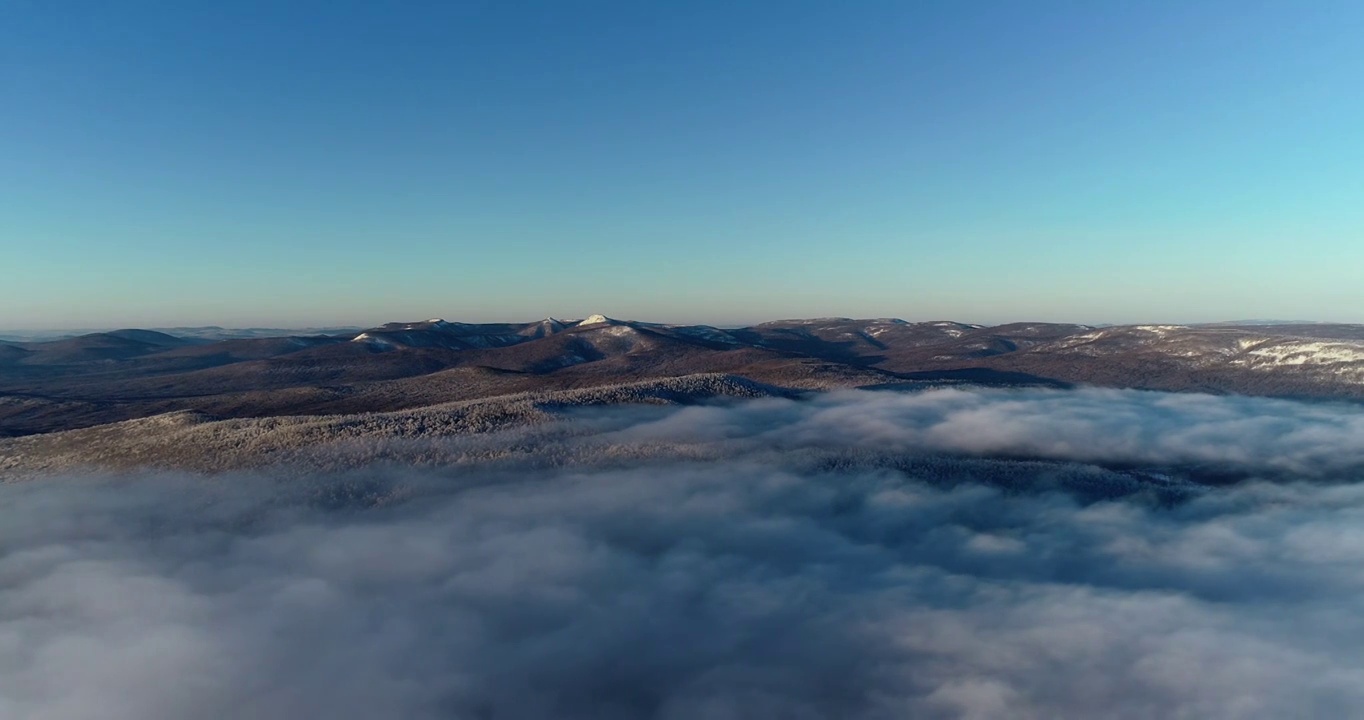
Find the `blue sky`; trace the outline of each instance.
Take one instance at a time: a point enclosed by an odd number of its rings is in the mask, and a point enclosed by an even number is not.
[[[841,315],[998,322],[1023,319],[1104,322],[1285,318],[1364,321],[1364,3],[1350,2],[801,2],[264,2],[6,0],[0,16],[0,328],[368,323],[435,316],[474,320],[610,315],[662,321],[733,323],[785,317]]]

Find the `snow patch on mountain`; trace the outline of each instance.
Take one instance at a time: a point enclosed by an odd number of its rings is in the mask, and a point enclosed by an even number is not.
[[[1132,329],[1157,335],[1163,337],[1172,332],[1183,330],[1187,330],[1189,326],[1179,325],[1136,325]]]
[[[1364,344],[1337,343],[1314,341],[1303,341],[1261,345],[1248,351],[1246,355],[1265,364],[1282,365],[1296,365],[1342,363],[1364,363]]]
[[[351,342],[361,342],[383,347],[395,347],[394,343],[388,339],[381,336],[376,336],[369,333],[360,333],[351,340]]]

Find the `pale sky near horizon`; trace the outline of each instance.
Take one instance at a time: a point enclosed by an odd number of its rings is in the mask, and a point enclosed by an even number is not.
[[[1364,2],[1351,1],[953,2],[465,2],[9,0],[0,13],[0,329],[201,325],[249,326],[358,325],[438,316],[469,321],[605,315],[659,321],[731,324],[808,315],[972,321],[1189,322],[1263,318],[1364,322]]]

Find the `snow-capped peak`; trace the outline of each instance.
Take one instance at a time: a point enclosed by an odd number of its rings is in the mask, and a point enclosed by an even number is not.
[[[596,324],[606,323],[610,321],[610,319],[603,315],[599,314],[592,314],[577,324],[581,326]]]

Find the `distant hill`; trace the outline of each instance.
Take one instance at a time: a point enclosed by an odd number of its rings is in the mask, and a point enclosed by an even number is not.
[[[147,330],[121,330],[39,342],[0,342],[0,435],[26,435],[184,410],[235,417],[394,411],[517,393],[563,391],[702,374],[721,374],[779,388],[922,387],[950,384],[1039,385],[1058,387],[1080,384],[1149,389],[1336,399],[1364,399],[1364,325],[1306,323],[1088,326],[1048,322],[985,326],[949,321],[910,322],[894,318],[830,318],[781,320],[742,328],[652,323],[595,315],[579,320],[542,319],[523,323],[467,323],[436,318],[335,332],[208,339]]]

